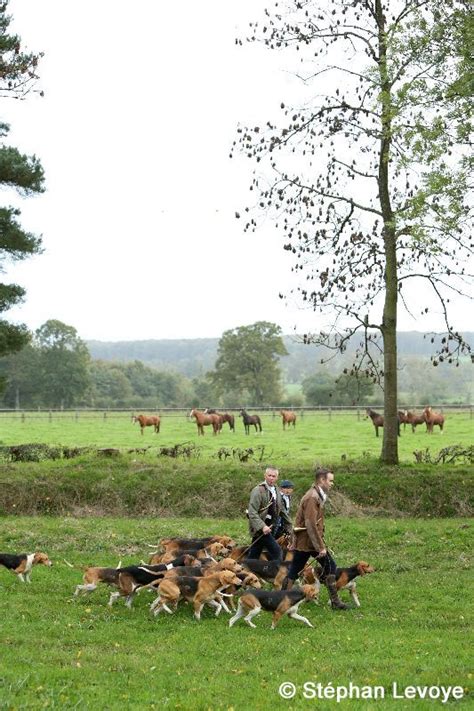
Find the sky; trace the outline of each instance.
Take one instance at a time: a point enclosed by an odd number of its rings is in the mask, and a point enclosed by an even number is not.
[[[3,194],[2,201],[21,206],[23,227],[43,237],[43,253],[7,269],[6,278],[27,288],[26,302],[8,312],[9,320],[26,323],[32,331],[52,317],[75,327],[81,338],[111,341],[172,338],[219,337],[225,330],[267,319],[280,325],[285,333],[318,331],[316,316],[290,299],[286,304],[278,296],[295,286],[290,259],[272,225],[265,225],[248,235],[234,215],[247,204],[252,162],[228,157],[238,124],[259,124],[277,115],[280,102],[299,95],[301,83],[289,72],[282,55],[253,44],[235,45],[235,36],[245,37],[249,22],[260,19],[268,0],[181,0],[175,3],[162,0],[67,0],[10,0],[9,11],[14,17],[13,27],[29,50],[46,53],[39,66],[40,83],[45,96],[31,95],[24,101],[2,100],[2,118],[11,124],[10,142],[23,152],[39,156],[46,173],[46,193],[27,200]],[[399,330],[440,330],[437,318],[421,322],[401,315]],[[467,305],[457,306],[457,328],[473,328]]]

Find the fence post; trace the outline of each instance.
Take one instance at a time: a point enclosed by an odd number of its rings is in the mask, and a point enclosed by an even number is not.
[[[50,423],[52,420],[52,412],[50,409],[48,417]]]
[[[79,414],[76,410],[75,415],[75,420],[77,421],[79,418]]]
[[[360,421],[360,411],[361,410],[357,409],[357,420]]]
[[[328,418],[330,422],[332,418],[332,408],[330,407],[328,407]]]
[[[104,411],[103,416],[103,420],[106,421],[107,419],[107,413],[108,412]]]
[[[26,416],[24,412],[22,412],[21,416],[21,420],[23,424],[24,423],[26,418]]]

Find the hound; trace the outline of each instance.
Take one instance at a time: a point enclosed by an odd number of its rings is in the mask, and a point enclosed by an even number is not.
[[[356,607],[360,608],[360,601],[357,594],[355,577],[361,576],[375,572],[374,568],[364,561],[361,561],[349,567],[336,569],[336,590],[349,590],[352,600]],[[323,582],[320,576],[322,570],[316,571],[310,566],[308,566],[302,571],[302,576],[305,583],[314,584],[316,581]]]
[[[257,626],[251,621],[253,617],[260,613],[262,609],[273,613],[272,623],[271,628],[274,629],[282,616],[287,615],[293,619],[300,620],[309,627],[313,627],[310,621],[305,617],[298,613],[298,608],[303,602],[313,600],[317,597],[318,591],[317,587],[310,585],[303,585],[303,588],[293,588],[287,591],[277,590],[268,591],[266,590],[250,589],[241,596],[239,602],[237,612],[229,621],[229,627],[233,626],[237,620],[243,617],[245,622],[250,626],[254,628]]]
[[[216,617],[220,612],[223,606],[216,598],[223,590],[232,585],[240,586],[242,581],[231,571],[224,570],[201,578],[189,577],[180,577],[173,580],[164,580],[158,585],[159,596],[152,604],[150,609],[156,617],[163,609],[172,615],[171,607],[176,608],[179,601],[185,599],[193,604],[195,618],[199,621],[205,603],[216,609]]]
[[[45,565],[49,567],[52,566],[52,562],[48,557],[46,553],[36,552],[37,553],[25,554],[16,554],[0,553],[0,565],[2,565],[15,574],[16,574],[20,581],[31,583],[30,577],[33,566],[39,564]]]

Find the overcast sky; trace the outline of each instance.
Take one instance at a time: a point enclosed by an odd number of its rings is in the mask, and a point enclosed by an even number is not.
[[[11,123],[11,140],[22,152],[38,154],[45,170],[47,191],[41,196],[21,201],[23,227],[43,236],[44,253],[10,269],[6,276],[27,288],[27,301],[7,315],[34,329],[52,317],[74,326],[83,339],[122,340],[221,336],[223,330],[263,320],[277,322],[286,333],[318,329],[314,315],[281,301],[277,295],[292,287],[291,261],[274,229],[264,225],[256,234],[243,234],[242,225],[233,215],[246,204],[252,163],[228,158],[238,123],[261,123],[276,115],[280,102],[298,94],[300,84],[286,69],[283,57],[255,45],[235,46],[235,35],[244,36],[249,22],[260,18],[267,0],[182,0],[173,3],[160,0],[9,0],[15,28],[29,50],[46,52],[39,69],[44,98],[32,96],[23,102],[2,100],[2,119]],[[400,317],[401,330],[440,329],[441,323]],[[459,306],[457,328],[473,328],[467,306]],[[2,203],[14,199],[2,194]]]

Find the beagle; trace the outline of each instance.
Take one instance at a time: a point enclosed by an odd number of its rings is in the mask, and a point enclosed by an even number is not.
[[[236,614],[229,621],[229,627],[233,626],[236,621],[244,616],[244,621],[252,627],[256,627],[252,620],[253,617],[260,613],[262,609],[273,613],[271,628],[274,630],[280,618],[286,614],[293,619],[299,620],[310,627],[314,627],[307,618],[298,613],[298,608],[303,602],[313,600],[317,597],[318,591],[316,587],[312,585],[303,585],[302,588],[293,588],[287,591],[277,590],[266,590],[250,589],[240,597]]]
[[[267,582],[272,582],[275,590],[280,590],[283,580],[287,576],[291,561],[284,561],[274,560],[270,561],[258,559],[245,559],[241,561],[243,567],[253,573]]]
[[[31,583],[30,577],[33,566],[39,564],[45,565],[49,567],[53,565],[47,554],[39,552],[29,554],[16,554],[0,553],[0,564],[5,567],[13,573],[23,582]]]
[[[229,556],[236,560],[240,561],[250,549],[251,545],[243,545],[239,546],[233,546]],[[291,561],[294,555],[293,551],[289,551],[287,548],[286,537],[282,537],[277,540],[282,550],[283,561]],[[259,559],[264,561],[268,560],[268,554],[264,549],[261,554]],[[282,538],[286,539],[280,544],[281,539]]]
[[[232,559],[230,558],[225,558],[220,561],[216,562],[209,559],[209,562],[200,566],[186,566],[174,567],[164,575],[168,579],[175,577],[189,576],[194,577],[200,577],[207,576],[216,572],[220,572],[224,570],[229,570],[237,574],[243,570],[241,565]]]
[[[349,567],[336,569],[336,588],[338,591],[343,589],[348,590],[356,607],[360,607],[360,601],[357,594],[355,577],[361,576],[375,572],[374,568],[364,561],[361,561]],[[314,584],[318,579],[320,583],[324,583],[324,579],[321,574],[321,568],[315,569],[308,565],[302,572],[301,575],[305,583]]]
[[[108,585],[116,585],[118,579],[117,568],[95,567],[86,567],[83,577],[83,584],[78,584],[75,589],[74,596],[78,596],[80,592],[89,593],[93,592],[97,587],[99,583],[104,583]]]
[[[177,557],[169,561],[174,567],[183,566],[198,565],[199,563],[198,559],[193,555],[188,554],[184,554]],[[158,564],[162,562],[163,553],[156,553],[151,556],[149,561],[149,565],[153,565]]]
[[[226,570],[199,578],[183,576],[172,580],[165,579],[158,585],[159,596],[152,604],[150,609],[156,617],[162,610],[172,614],[171,606],[176,609],[179,600],[184,599],[193,604],[195,618],[199,621],[205,603],[216,609],[216,617],[223,607],[222,601],[215,599],[217,595],[227,588],[232,585],[240,586],[242,581],[231,571]]]
[[[219,543],[225,548],[229,550],[235,546],[235,543],[231,537],[217,535],[204,538],[165,538],[160,540],[160,544],[166,553],[175,551],[174,552],[178,555],[185,551],[197,550],[202,548],[206,548],[215,543]]]
[[[166,563],[170,562],[178,556],[188,554],[200,559],[209,557],[214,558],[218,556],[226,556],[230,552],[222,544],[218,542],[207,544],[206,548],[198,547],[200,548],[192,548],[188,550],[181,550],[179,551],[175,549],[166,550],[164,554],[161,557],[161,562]]]
[[[100,583],[117,586],[119,585],[119,572],[133,570],[140,566],[131,566],[127,568],[121,568],[121,562],[116,568],[96,567],[86,567],[83,577],[83,584],[77,585],[74,594],[77,597],[82,590],[85,593],[90,593],[94,591]],[[164,565],[157,565],[155,566],[143,566],[141,569],[148,572],[152,575],[152,579],[156,579],[157,574],[162,576],[170,566]],[[112,599],[112,604],[109,600],[109,605],[114,604]],[[119,597],[120,593],[116,595]]]
[[[152,566],[147,565],[139,566],[129,566],[117,569],[117,584],[118,591],[111,593],[108,603],[111,607],[117,598],[122,597],[126,597],[125,603],[127,607],[131,607],[134,595],[141,589],[148,587],[160,580],[164,579],[164,574],[173,567],[164,563]]]
[[[248,571],[243,570],[236,573],[237,577],[241,580],[241,588],[255,588],[260,589],[262,586],[260,579],[254,574]],[[230,595],[229,605],[232,609],[234,612],[236,608],[234,598],[237,593],[239,589],[235,585],[227,587],[226,593]],[[224,609],[227,607],[223,604]],[[230,614],[230,610],[225,610],[228,611]]]

